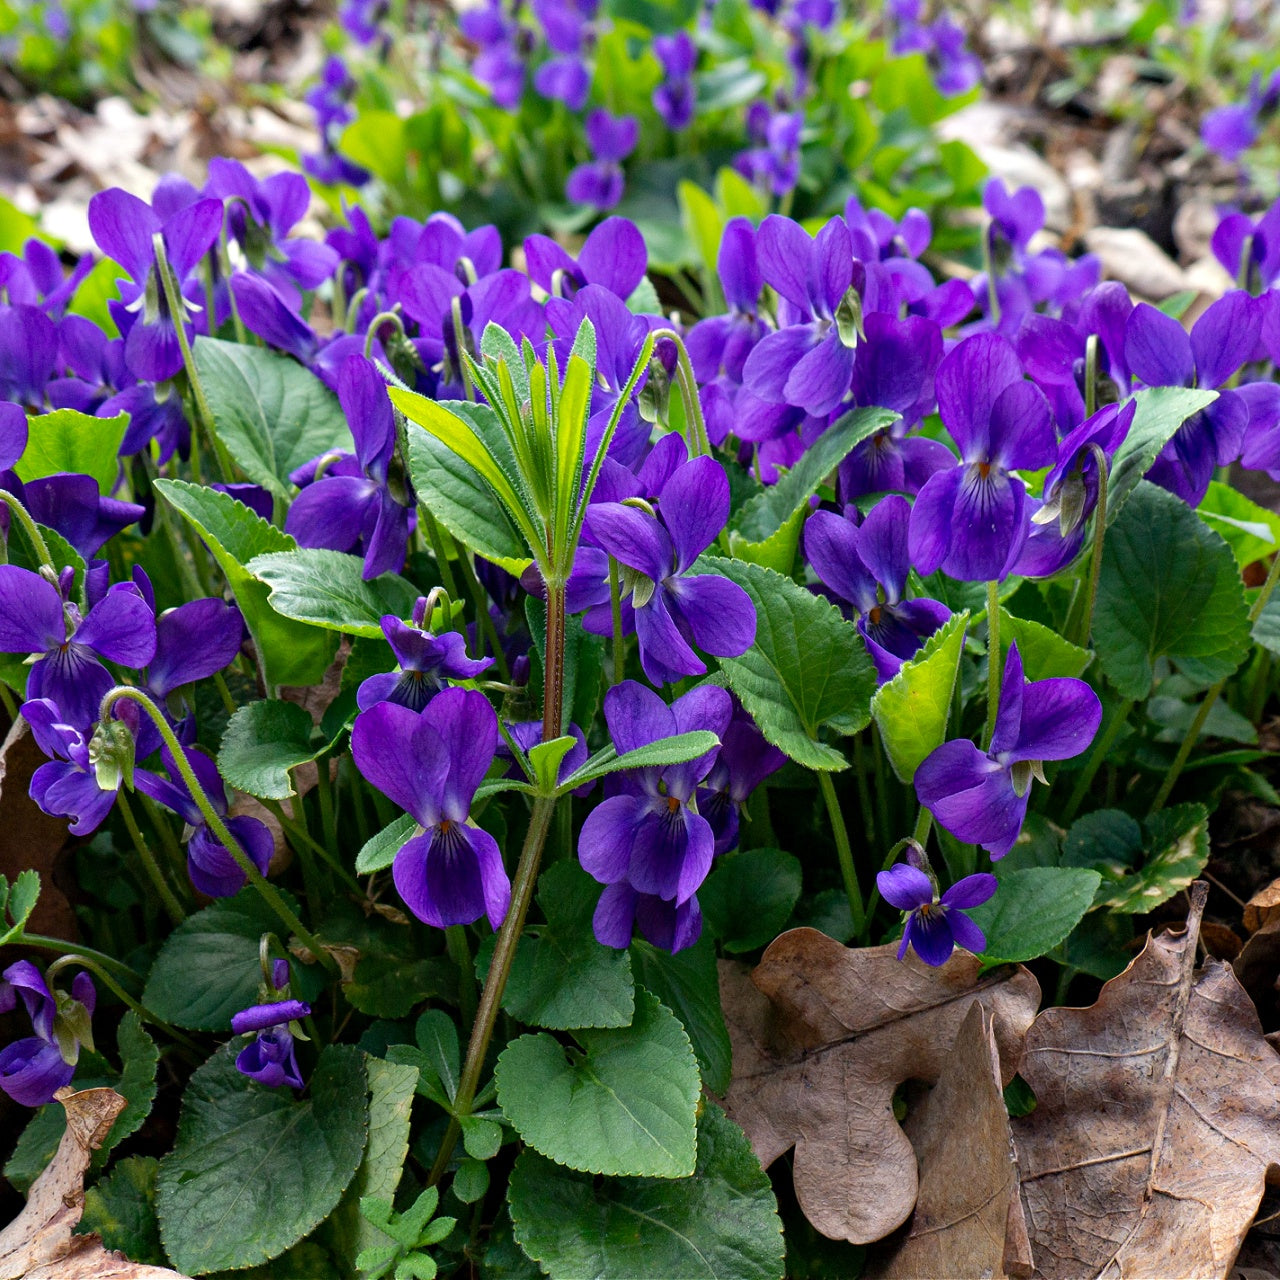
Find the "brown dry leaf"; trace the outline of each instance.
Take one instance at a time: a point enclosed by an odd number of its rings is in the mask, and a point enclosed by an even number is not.
[[[29,732],[26,721],[20,718],[11,727],[0,748],[0,829],[6,836],[0,843],[0,872],[12,882],[23,869],[35,869],[40,876],[41,892],[29,924],[30,931],[70,939],[78,938],[76,919],[70,903],[54,882],[54,862],[68,839],[67,820],[42,813],[27,792],[34,771],[47,760]]]
[[[185,1280],[176,1271],[134,1264],[118,1254],[104,1250],[97,1235],[72,1236],[83,1212],[85,1175],[94,1149],[98,1148],[127,1101],[111,1088],[94,1088],[78,1091],[64,1086],[54,1096],[65,1108],[67,1126],[54,1158],[32,1186],[25,1209],[0,1235],[0,1280]]]
[[[1268,1167],[1280,1163],[1280,1056],[1266,1043],[1254,1008],[1228,965],[1211,959],[1196,972],[1196,938],[1208,886],[1196,882],[1186,930],[1153,938],[1126,971],[1105,985],[1095,1005],[1084,1009],[1056,1008],[1039,1015],[1028,1034],[1021,1073],[1038,1097],[1035,1111],[1013,1122],[1038,1276],[1075,1280],[1087,1277],[1226,1277],[1259,1203]]]
[[[1255,933],[1270,920],[1280,914],[1280,879],[1276,879],[1255,893],[1244,906],[1243,921],[1245,928],[1251,933]]]
[[[904,1125],[916,1153],[919,1167],[919,1193],[906,1236],[868,1267],[867,1276],[884,1280],[916,1280],[924,1276],[945,1276],[965,1280],[1005,1274],[1006,1236],[1012,1236],[1013,1254],[1023,1254],[1027,1233],[1022,1214],[1009,1122],[1002,1091],[1000,1061],[990,1017],[980,1003],[971,1004],[937,1084],[919,1106],[910,1113]]]
[[[721,967],[721,993],[733,1047],[734,1077],[724,1103],[766,1167],[794,1145],[794,1184],[799,1204],[809,1221],[824,1235],[860,1244],[880,1239],[906,1221],[917,1199],[917,1165],[910,1142],[893,1117],[892,1100],[896,1086],[910,1078],[936,1082],[970,1006],[981,1002],[992,1018],[1004,1082],[1016,1072],[1023,1036],[1039,1004],[1039,986],[1027,969],[1006,968],[981,975],[977,958],[958,952],[940,970],[927,968],[912,954],[899,963],[894,945],[850,950],[814,929],[795,929],[775,939],[750,977],[740,965]]]
[[[1256,1006],[1264,1027],[1275,1026],[1278,1009],[1277,986],[1280,981],[1280,915],[1267,920],[1246,942],[1240,953],[1231,963],[1236,977]]]

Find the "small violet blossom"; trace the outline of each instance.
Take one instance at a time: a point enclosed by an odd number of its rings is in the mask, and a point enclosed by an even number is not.
[[[934,883],[925,872],[912,865],[899,864],[877,875],[877,886],[885,902],[908,914],[898,954],[899,961],[912,946],[923,963],[938,968],[948,960],[956,945],[978,955],[984,950],[986,943],[984,932],[964,914],[964,910],[985,903],[997,890],[997,878],[987,872],[966,876],[937,898]]]
[[[990,748],[985,753],[967,739],[950,740],[934,750],[919,767],[914,780],[919,800],[956,839],[986,848],[994,859],[1002,858],[1015,845],[1025,817],[1032,778],[1043,779],[1042,762],[1068,759],[1081,754],[1091,743],[1101,722],[1101,704],[1095,692],[1082,680],[1064,677],[1027,682],[1016,642],[1010,647],[1001,687],[998,712]]]
[[[90,1021],[96,1005],[96,990],[89,973],[81,971],[74,977],[70,995],[52,992],[37,967],[23,959],[9,966],[0,977],[0,1014],[15,1009],[19,997],[27,1009],[35,1035],[12,1042],[0,1052],[0,1086],[17,1104],[36,1108],[52,1101],[57,1090],[72,1082],[82,1042],[93,1050]]]
[[[392,702],[379,702],[357,716],[352,732],[352,753],[357,767],[365,778],[414,817],[423,830],[403,844],[393,862],[393,879],[399,894],[416,917],[436,927],[471,923],[485,914],[495,929],[503,922],[510,902],[511,887],[496,840],[487,832],[469,822],[469,812],[476,789],[494,758],[498,739],[497,717],[483,693],[453,688],[440,693],[419,713]]]
[[[399,664],[400,671],[377,674],[364,680],[357,691],[357,705],[362,712],[381,702],[392,702],[416,712],[422,710],[435,695],[446,687],[445,680],[466,680],[476,678],[492,665],[493,658],[472,659],[467,656],[465,638],[458,632],[447,632],[436,635],[422,628],[426,599],[420,596],[413,612],[413,625],[406,624],[392,615],[384,615],[380,620],[383,633]]]
[[[717,856],[735,847],[738,842],[741,812],[751,794],[760,783],[783,766],[787,758],[782,751],[767,742],[754,720],[733,696],[733,717],[722,735],[722,746],[712,767],[698,787],[697,798],[699,812],[709,823],[715,835],[715,852]]]
[[[678,31],[671,35],[657,35],[653,41],[653,51],[663,70],[663,80],[654,90],[651,102],[669,129],[678,132],[688,127],[693,117],[696,99],[692,74],[697,62],[697,52],[691,36],[685,31]]]
[[[1015,563],[1029,532],[1025,484],[1012,470],[1044,466],[1053,460],[1056,443],[1049,407],[1042,392],[1023,378],[1021,365],[1011,344],[998,334],[980,334],[958,344],[938,366],[935,385],[942,422],[960,448],[960,464],[932,475],[919,492],[909,520],[909,547],[912,564],[923,576],[939,570],[962,582],[1003,580]]]
[[[856,506],[847,508],[844,517],[825,511],[816,511],[806,524],[804,535],[805,554],[821,581],[837,596],[851,603],[858,615],[857,626],[875,666],[881,684],[897,675],[903,662],[913,657],[928,638],[951,617],[950,609],[931,599],[904,600],[910,565],[908,550],[909,504],[904,497],[893,493],[881,499],[860,525]]]
[[[587,144],[594,158],[592,162],[580,165],[571,172],[566,182],[566,197],[575,203],[591,205],[600,209],[613,209],[621,200],[626,185],[621,164],[635,148],[639,137],[639,120],[629,116],[614,117],[604,110],[597,108],[588,113],[585,126]]]
[[[679,465],[661,487],[656,513],[622,502],[595,503],[587,510],[586,527],[593,541],[619,562],[625,582],[624,629],[637,632],[642,669],[654,684],[668,683],[686,675],[704,674],[706,667],[693,651],[693,644],[717,656],[737,656],[749,648],[755,637],[756,619],[752,600],[739,585],[717,575],[690,575],[689,570],[723,528],[729,513],[729,487],[723,468],[714,458],[702,456]],[[593,607],[584,617],[584,627],[595,634],[610,635],[613,625],[608,602]]]
[[[695,809],[696,789],[715,763],[717,748],[694,760],[680,764],[629,770],[611,775],[606,783],[606,799],[590,813],[579,836],[579,858],[585,870],[606,887],[595,912],[593,931],[602,945],[626,948],[636,922],[654,943],[676,951],[698,940],[702,918],[694,895],[708,873],[715,853],[716,836],[709,822]],[[624,681],[610,689],[604,700],[604,713],[615,748],[621,754],[680,733],[708,730],[723,738],[732,717],[731,695],[715,685],[697,687],[668,706],[657,694],[634,681]]]
[[[242,1049],[236,1059],[236,1069],[251,1079],[273,1088],[286,1084],[296,1088],[304,1087],[296,1059],[294,1040],[299,1031],[293,1023],[311,1014],[310,1005],[294,998],[252,1006],[233,1015],[230,1026],[234,1034],[256,1034],[256,1038]]]

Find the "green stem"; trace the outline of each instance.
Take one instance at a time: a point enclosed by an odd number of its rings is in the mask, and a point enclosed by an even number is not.
[[[987,715],[984,733],[984,747],[988,748],[993,738],[998,713],[1001,677],[1001,656],[999,638],[999,608],[998,583],[990,580],[987,584],[988,660]]]
[[[653,339],[669,339],[675,344],[677,355],[677,378],[680,388],[689,436],[688,442],[691,456],[710,455],[712,450],[700,404],[696,379],[689,356],[681,337],[673,329],[661,329],[653,333]]]
[[[1163,781],[1152,806],[1151,814],[1158,812],[1167,801],[1177,780],[1186,764],[1206,720],[1228,682],[1225,678],[1208,690],[1204,700],[1185,736],[1173,763]],[[1250,629],[1261,614],[1280,580],[1280,553],[1273,559],[1266,579],[1248,615]]]
[[[618,562],[610,555],[609,560],[609,581],[613,644],[613,662],[612,683],[616,685],[624,678],[625,666],[625,641],[623,630]]]
[[[984,231],[982,239],[982,257],[987,279],[989,307],[989,318],[992,326],[998,328],[1001,320],[1001,308],[998,296],[996,276],[991,249],[991,229],[990,224]]]
[[[440,528],[431,512],[423,504],[419,504],[419,510],[429,538],[433,554],[436,560],[442,583],[451,601],[460,599]]]
[[[160,838],[174,870],[182,875],[186,875],[187,858],[160,806],[142,793],[135,793],[141,798],[143,810],[147,815]]]
[[[876,841],[876,834],[873,799],[868,774],[864,736],[860,733],[853,738],[854,766],[865,837],[868,847],[873,847]]]
[[[116,686],[103,695],[99,719],[106,721],[114,703],[126,699],[135,701],[151,719],[169,752],[183,782],[216,839],[220,842],[284,925],[294,934],[321,965],[335,975],[338,971],[337,962],[301,922],[276,888],[261,873],[245,853],[206,794],[188,759],[185,751],[164,716],[149,696],[140,690],[129,686]]]
[[[544,697],[542,742],[551,742],[562,734],[563,713],[566,614],[565,609],[565,586],[563,581],[547,581],[546,586],[546,646],[544,658]]]
[[[1260,654],[1250,694],[1248,710],[1248,718],[1255,723],[1259,720],[1265,707],[1272,669],[1272,657],[1269,651],[1263,650]],[[0,693],[4,692],[2,686],[0,686]]]
[[[454,1102],[454,1112],[427,1180],[429,1185],[437,1184],[447,1169],[461,1131],[457,1116],[469,1115],[477,1091],[510,969],[533,895],[542,854],[556,804],[555,797],[539,796],[535,802],[514,880],[509,910],[497,937],[493,956],[482,992]]]
[[[915,828],[911,837],[901,840],[892,846],[881,867],[882,872],[888,872],[897,861],[904,848],[909,844],[915,844],[927,860],[927,843],[932,826],[932,813],[922,805],[919,812]],[[881,899],[877,880],[868,899],[866,921],[868,928]]]
[[[138,825],[123,788],[117,794],[117,803],[122,819],[145,870],[160,897],[166,911],[175,925],[181,924],[186,917],[186,913],[164,876]]]
[[[332,783],[328,758],[317,760],[317,791],[325,846],[332,853],[336,853],[338,846],[336,814]]]
[[[50,965],[46,973],[46,982],[52,985],[53,978],[59,970],[73,964],[90,971],[130,1009],[143,1021],[156,1027],[203,1060],[206,1052],[184,1033],[156,1015],[132,996],[114,980],[106,966],[98,961],[98,953],[87,953],[82,950],[75,950],[64,955]]]
[[[861,893],[857,880],[849,838],[831,776],[826,770],[817,772],[818,779],[831,824],[842,876],[849,903],[855,934],[861,935],[865,926],[866,916]]]
[[[279,801],[263,798],[260,801],[276,818],[287,837],[296,847],[301,846],[320,857],[333,871],[341,877],[351,891],[359,896],[363,896],[363,890],[355,878],[328,849],[312,838],[303,825],[287,815]]]
[[[873,770],[876,792],[876,827],[878,843],[883,847],[891,843],[891,832],[889,808],[890,794],[886,766],[886,758],[882,738],[877,724],[873,721],[870,730],[872,745]]]
[[[11,722],[17,720],[18,706],[12,693],[6,685],[0,682],[0,703]]]
[[[1090,334],[1086,340],[1085,367],[1085,389],[1084,393],[1085,407],[1085,417],[1090,419],[1096,411],[1097,387],[1097,362],[1098,340],[1097,334]]]
[[[459,1009],[464,1023],[474,1023],[477,1007],[477,999],[475,971],[465,927],[461,925],[452,925],[445,928],[446,947],[449,955],[458,969]]]
[[[366,331],[363,353],[366,360],[370,359],[371,348],[381,326],[386,323],[395,323],[401,338],[405,336],[403,320],[395,310],[386,310],[378,313],[371,321]]]
[[[1090,449],[1094,456],[1098,471],[1099,488],[1094,521],[1094,534],[1089,575],[1077,643],[1082,647],[1086,647],[1091,634],[1093,617],[1102,565],[1103,551],[1107,526],[1108,486],[1107,460],[1103,451],[1097,444],[1091,444]]]
[[[505,681],[510,679],[510,671],[497,629],[489,610],[487,594],[480,582],[465,548],[455,543],[459,572],[473,601],[477,617],[477,643],[480,657],[484,652],[484,642],[487,640],[500,676]]]
[[[13,945],[27,946],[66,955],[71,955],[89,958],[99,965],[112,969],[135,983],[140,987],[146,983],[144,977],[127,965],[106,953],[66,940],[44,935],[25,933]]]
[[[31,545],[42,565],[52,570],[56,569],[51,553],[36,524],[21,502],[9,491],[0,488],[0,502],[4,503],[22,527]]]
[[[1063,823],[1069,823],[1076,813],[1088,792],[1099,769],[1108,756],[1120,731],[1127,721],[1135,704],[1133,699],[1127,699],[1118,705],[1101,738],[1097,740],[1085,765],[1078,776],[1062,816]]]
[[[217,436],[213,416],[198,373],[186,331],[185,304],[167,258],[162,234],[158,232],[152,236],[155,252],[157,269],[178,340],[184,366],[196,405],[198,425],[203,429],[210,449],[217,462],[224,483],[233,480],[233,469],[230,459]],[[193,441],[192,458],[194,468],[196,453]]]

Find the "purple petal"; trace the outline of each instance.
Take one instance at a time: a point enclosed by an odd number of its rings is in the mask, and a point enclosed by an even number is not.
[[[51,816],[70,817],[74,819],[69,828],[74,835],[87,835],[96,830],[106,818],[115,803],[116,791],[99,789],[93,774],[66,763],[55,761],[36,768],[29,785],[30,796],[43,811]]]
[[[448,749],[433,726],[422,718],[427,712],[417,713],[391,702],[379,702],[356,717],[351,736],[352,755],[357,768],[366,780],[415,817],[420,824],[429,827],[439,821],[442,794],[450,765]]]
[[[671,539],[657,519],[635,508],[613,503],[597,503],[589,507],[585,519],[586,528],[595,542],[622,564],[638,571],[655,582],[660,582],[672,573],[674,554]]]
[[[161,616],[156,622],[156,650],[148,671],[148,687],[161,698],[180,686],[205,678],[225,668],[238,654],[244,633],[243,619],[238,608],[219,599],[211,598],[191,601]]]
[[[220,199],[208,199],[198,201],[174,214],[162,225],[167,256],[178,282],[183,282],[216,241],[221,230],[224,210]]]
[[[1008,340],[996,334],[981,334],[964,340],[943,359],[935,375],[935,392],[944,425],[958,445],[965,461],[989,458],[990,448],[989,429],[995,402],[1010,384],[1022,381],[1022,369],[1014,349]]]
[[[1020,381],[1009,386],[998,397],[993,407],[989,431],[990,460],[1008,468],[1038,469],[1051,463],[1056,455],[1057,441],[1049,405],[1040,389],[1030,382]]]
[[[949,913],[946,919],[954,939],[955,945],[974,954],[979,955],[985,950],[986,944],[985,934],[973,921],[961,911],[957,910]]]
[[[593,931],[597,941],[602,945],[621,950],[626,949],[631,942],[639,896],[630,885],[622,881],[607,884],[603,890],[593,915]]]
[[[656,685],[671,683],[684,676],[705,674],[706,667],[696,655],[677,626],[667,606],[667,592],[658,590],[644,607],[635,610],[635,623],[642,669],[649,680]]]
[[[691,897],[706,878],[714,856],[714,834],[706,820],[681,803],[674,811],[648,812],[637,827],[627,880],[638,892],[651,894],[681,904]]]
[[[726,223],[717,258],[717,271],[727,303],[731,309],[746,313],[755,313],[763,281],[756,253],[756,233],[750,221],[744,217],[733,217]]]
[[[848,394],[855,360],[854,352],[844,345],[834,326],[816,347],[806,353],[789,373],[783,386],[786,402],[801,407],[814,416],[822,416],[834,410]]]
[[[610,217],[603,220],[588,236],[578,256],[578,265],[587,282],[604,287],[625,301],[640,283],[647,267],[647,251],[643,237],[633,223],[624,218]]]
[[[799,224],[781,215],[770,215],[762,222],[756,237],[756,250],[760,275],[783,297],[807,313],[810,307],[809,275],[816,258],[814,243]]]
[[[1210,305],[1195,323],[1190,335],[1190,344],[1195,360],[1198,386],[1206,388],[1218,388],[1245,363],[1251,359],[1258,342],[1263,316],[1263,303],[1241,290],[1234,290]]]
[[[952,542],[954,510],[967,469],[961,465],[936,473],[922,487],[913,506],[909,527],[909,547],[912,564],[922,576],[927,576],[939,568],[947,557]]]
[[[351,428],[359,460],[365,472],[385,478],[386,468],[395,447],[395,428],[394,415],[384,380],[371,361],[359,356],[350,356],[343,364],[339,373],[338,394],[341,406]]]
[[[315,332],[292,312],[271,284],[248,272],[240,271],[232,275],[229,283],[244,325],[269,344],[291,354],[304,363],[309,363],[316,352],[318,343]]]
[[[88,203],[88,220],[91,233],[102,252],[121,265],[138,284],[143,284],[154,261],[153,234],[161,229],[161,223],[151,207],[137,197],[117,188],[95,194]]]
[[[255,1033],[309,1016],[311,1012],[310,1004],[297,1000],[285,1000],[250,1007],[233,1015],[231,1021],[231,1029],[234,1034],[244,1034]]]
[[[327,475],[303,489],[291,505],[285,520],[285,530],[303,548],[322,548],[350,553],[360,540],[370,505],[378,500],[378,486],[364,477]]]
[[[766,336],[753,348],[743,367],[743,383],[751,394],[770,404],[789,404],[786,389],[792,372],[811,350],[815,349],[819,341],[812,327],[804,324],[781,329]]]
[[[1025,679],[1023,663],[1016,640],[1010,647],[1001,680],[998,711],[993,729],[990,751],[993,756],[1013,750],[1017,745],[1021,730],[1024,696],[1028,683]]]
[[[649,811],[647,798],[628,795],[618,795],[603,800],[588,816],[579,834],[578,853],[582,868],[601,884],[611,885],[625,881],[629,870],[637,831]]]
[[[431,727],[446,747],[449,757],[449,769],[440,794],[441,811],[444,817],[456,823],[466,822],[474,794],[494,758],[498,740],[497,717],[487,698],[478,691],[449,688],[438,695],[421,714],[423,724]]]
[[[941,901],[944,905],[955,908],[971,908],[986,902],[994,895],[998,887],[998,882],[995,876],[989,873],[978,873],[963,878],[942,894]]]
[[[659,503],[659,513],[671,536],[675,551],[675,573],[684,573],[721,532],[728,518],[730,501],[729,484],[722,465],[713,457],[703,456],[691,460],[677,467],[663,486]]]
[[[609,690],[604,696],[604,711],[611,738],[617,751],[621,755],[662,738],[675,735],[678,731],[674,714],[657,694],[636,681],[624,680]]]
[[[940,967],[949,959],[954,948],[953,932],[948,919],[944,913],[938,912],[925,916],[916,913],[908,920],[903,941],[910,944],[922,962],[932,967]]]
[[[977,466],[963,468],[963,481],[958,490],[952,516],[953,522],[951,544],[942,567],[948,575],[963,581],[990,581],[1003,579],[1020,551],[1028,533],[1024,486],[1020,480],[997,470],[984,477]]]
[[[723,577],[707,574],[672,580],[667,591],[679,616],[688,626],[698,647],[708,653],[721,657],[735,657],[745,652],[754,642],[757,628],[756,610],[751,598],[743,588]]]
[[[1027,807],[1028,793],[1017,797],[1009,773],[967,740],[954,740],[940,745],[919,767],[914,780],[917,794],[939,823],[959,840],[983,846],[996,858],[1003,857],[1016,842]]]
[[[876,606],[876,579],[862,561],[859,551],[858,531],[852,522],[832,512],[818,510],[807,520],[803,535],[805,555],[820,580],[839,597],[854,605],[861,614]],[[876,510],[883,506],[886,499],[877,506]]]
[[[1148,386],[1189,386],[1195,377],[1195,365],[1190,338],[1178,322],[1146,303],[1139,303],[1130,314],[1125,329],[1124,357],[1129,369]]]
[[[1016,746],[1006,754],[1010,762],[1025,760],[1061,760],[1074,757],[1086,750],[1094,738],[1101,721],[1101,705],[1096,693],[1084,681],[1068,678],[1052,678],[1027,684],[1024,690],[1020,730]]]
[[[887,903],[901,911],[913,911],[923,905],[932,904],[934,900],[933,886],[926,874],[917,868],[903,863],[877,874],[877,884],[880,894]]]
[[[666,901],[653,895],[638,895],[636,906],[636,923],[644,937],[652,944],[674,953],[695,944],[701,935],[702,916],[696,895],[679,904]]]
[[[26,654],[49,652],[65,640],[66,630],[61,597],[55,587],[38,574],[14,565],[0,565],[0,652]]]
[[[903,596],[910,567],[908,536],[911,507],[902,495],[889,495],[880,500],[854,535],[859,559],[884,590],[888,603],[895,603]]]
[[[15,1041],[0,1051],[0,1088],[21,1106],[39,1107],[52,1102],[57,1090],[69,1084],[74,1076],[75,1066],[64,1061],[57,1046],[35,1036]]]
[[[90,648],[109,660],[131,667],[143,667],[155,656],[157,640],[156,623],[151,607],[133,583],[117,583],[110,588],[104,598],[89,612],[75,632],[75,642]]]

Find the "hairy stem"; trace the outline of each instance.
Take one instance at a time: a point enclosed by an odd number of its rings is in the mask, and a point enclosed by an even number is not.
[[[865,926],[866,914],[860,889],[857,880],[849,838],[831,776],[826,770],[817,773],[820,787],[832,827],[842,876],[850,907],[855,933],[861,935]]]
[[[1134,706],[1134,700],[1126,699],[1117,706],[1101,738],[1097,740],[1085,765],[1078,776],[1062,816],[1063,823],[1070,822],[1087,794],[1099,769],[1108,756],[1120,731],[1124,726]]]
[[[157,892],[166,911],[175,925],[181,924],[186,917],[185,910],[165,878],[139,827],[123,788],[117,794],[117,803],[123,822],[145,871]]]
[[[0,502],[7,506],[13,516],[17,519],[42,565],[52,570],[56,568],[47,544],[39,531],[36,523],[16,496],[4,489],[0,489]]]

